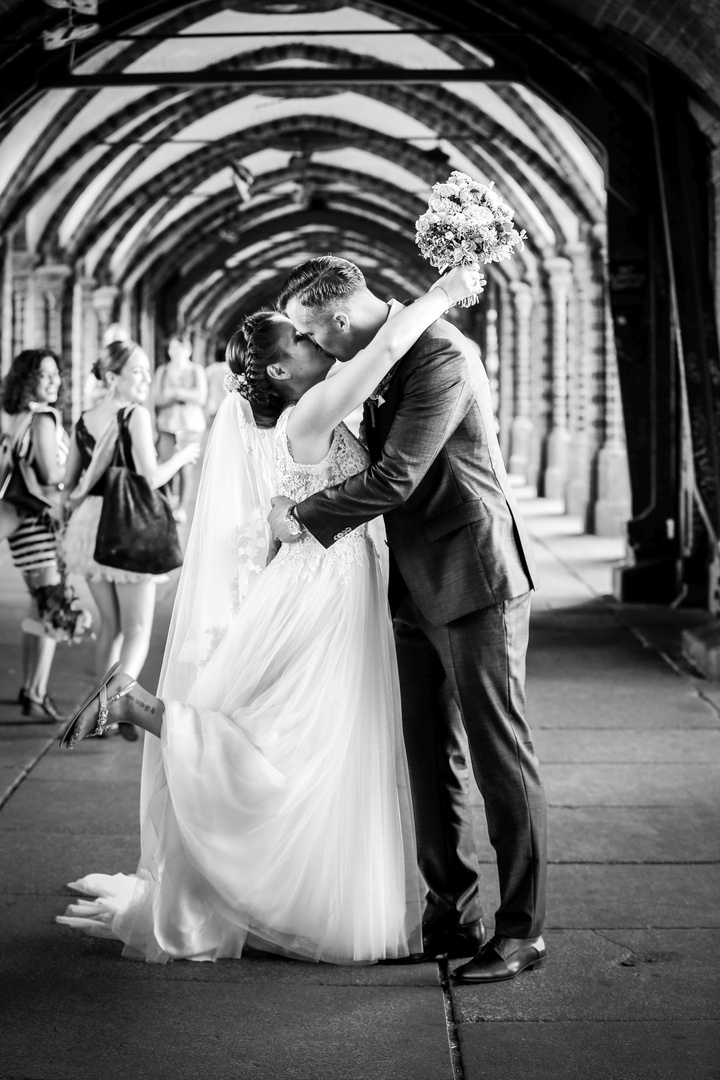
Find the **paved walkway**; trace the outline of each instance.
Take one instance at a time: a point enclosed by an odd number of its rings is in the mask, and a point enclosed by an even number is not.
[[[53,729],[23,722],[13,701],[18,685],[21,583],[0,546],[0,752],[0,901],[4,915],[0,924],[0,1080],[291,1080],[703,1080],[720,1077],[718,966],[713,948],[720,943],[720,687],[693,676],[678,655],[680,628],[704,621],[702,613],[615,605],[608,597],[611,565],[622,553],[618,542],[582,537],[552,502],[525,499],[525,513],[537,543],[543,585],[535,600],[528,677],[529,708],[550,801],[549,962],[542,971],[484,989],[450,986],[444,966],[333,968],[269,959],[154,967],[121,959],[117,943],[87,939],[53,923],[68,898],[64,883],[90,870],[133,871],[137,862],[140,746],[115,739],[84,743],[70,756],[57,752]],[[51,688],[67,709],[91,681],[90,649],[59,651]],[[144,675],[149,684],[156,678],[173,594],[169,585],[160,600],[153,650]],[[485,862],[484,897],[491,913],[498,895],[478,799],[478,832]]]

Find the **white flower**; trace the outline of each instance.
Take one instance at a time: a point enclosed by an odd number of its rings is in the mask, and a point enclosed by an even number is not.
[[[512,256],[514,249],[522,250],[525,233],[514,228],[512,210],[493,189],[493,184],[485,185],[456,170],[445,183],[436,183],[433,187],[427,211],[416,221],[416,242],[423,257],[440,270],[457,263],[472,264],[502,260]]]

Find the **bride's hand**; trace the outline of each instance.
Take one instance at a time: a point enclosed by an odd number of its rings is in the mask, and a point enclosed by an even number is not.
[[[267,557],[266,558],[266,566],[268,566],[278,554],[282,545],[281,541],[277,538],[273,537],[269,544]]]
[[[486,286],[486,280],[483,272],[480,268],[467,267],[460,264],[452,268],[435,282],[431,288],[439,287],[445,292],[452,306],[467,297],[480,294]]]

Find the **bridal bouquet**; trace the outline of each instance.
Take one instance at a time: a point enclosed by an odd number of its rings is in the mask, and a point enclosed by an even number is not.
[[[27,619],[22,622],[23,629],[27,632],[51,638],[56,641],[77,644],[90,634],[92,626],[92,615],[81,606],[75,591],[64,576],[57,584],[39,586],[33,590],[33,596],[37,603],[39,615],[39,619]]]
[[[524,230],[518,231],[514,226],[512,210],[495,191],[492,183],[488,186],[459,171],[453,171],[446,183],[436,183],[433,187],[428,209],[416,222],[416,242],[423,257],[442,272],[455,264],[476,266],[480,263],[498,262],[511,257],[515,248],[522,249],[526,235]],[[476,302],[477,296],[461,301],[464,307]]]

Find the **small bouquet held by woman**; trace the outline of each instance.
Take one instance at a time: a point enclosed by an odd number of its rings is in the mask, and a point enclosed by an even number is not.
[[[422,256],[442,272],[454,265],[476,266],[480,263],[499,262],[511,257],[516,247],[522,250],[526,232],[515,228],[512,210],[494,190],[493,184],[486,185],[459,171],[453,171],[445,183],[436,183],[433,187],[428,209],[416,222],[416,242]],[[461,301],[461,306],[469,306],[479,299],[476,295]]]

